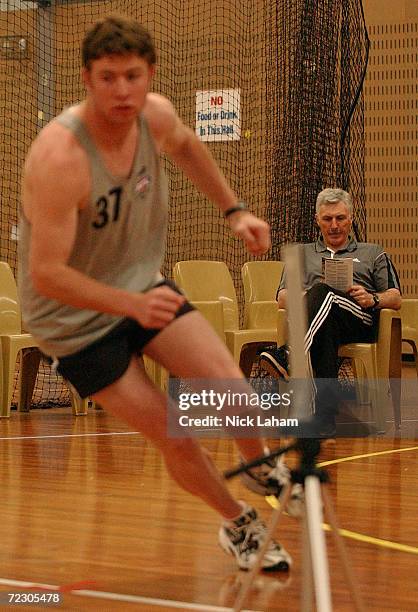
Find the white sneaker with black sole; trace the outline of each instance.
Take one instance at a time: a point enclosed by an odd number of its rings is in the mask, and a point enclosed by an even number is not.
[[[219,542],[224,551],[234,556],[240,569],[244,570],[248,570],[252,568],[256,562],[260,550],[265,540],[267,529],[264,523],[259,519],[255,510],[249,506],[245,506],[242,514],[236,519],[222,522],[219,532]],[[292,563],[292,559],[286,550],[278,543],[271,539],[262,562],[262,569],[268,571],[288,571]]]
[[[243,483],[248,489],[260,495],[279,497],[283,489],[290,481],[290,470],[282,461],[274,459],[269,459],[260,466],[247,470],[240,475]],[[293,517],[299,518],[303,515],[305,507],[305,499],[303,486],[297,483],[292,485],[290,498],[285,509],[288,514]]]

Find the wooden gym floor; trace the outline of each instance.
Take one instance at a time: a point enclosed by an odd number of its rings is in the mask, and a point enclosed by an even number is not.
[[[223,553],[217,543],[218,517],[200,501],[183,492],[168,478],[161,458],[149,443],[104,411],[91,411],[87,416],[74,418],[68,408],[33,410],[29,414],[13,412],[11,418],[0,420],[1,519],[0,524],[0,609],[7,609],[7,593],[39,592],[43,585],[49,593],[58,588],[62,596],[61,610],[126,610],[151,611],[187,610],[218,611],[231,607],[245,574],[236,570],[234,560]],[[412,432],[411,437],[338,439],[335,444],[323,445],[320,459],[327,462],[331,481],[330,488],[338,519],[367,610],[406,612],[418,611],[418,497],[417,383],[415,392],[403,399],[402,413],[405,433]],[[301,585],[300,523],[285,515],[276,536],[293,556],[294,564],[289,573],[259,574],[245,609],[273,612],[298,610]],[[331,577],[334,611],[343,612],[353,609],[332,539],[326,535]],[[236,465],[238,456],[231,441],[204,441],[211,452],[220,470]],[[236,495],[254,504],[266,520],[272,512],[266,500],[247,491],[236,478],[229,484]],[[403,366],[403,377],[412,379],[416,376],[411,366]],[[23,609],[45,609],[40,605],[30,605]]]

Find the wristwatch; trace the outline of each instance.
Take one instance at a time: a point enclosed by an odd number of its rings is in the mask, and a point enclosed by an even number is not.
[[[372,309],[377,309],[380,302],[380,299],[378,294],[377,293],[373,293],[372,295],[374,304],[373,303]]]

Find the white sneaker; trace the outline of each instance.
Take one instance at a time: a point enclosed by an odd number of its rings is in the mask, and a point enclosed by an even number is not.
[[[224,522],[221,526],[219,532],[219,542],[224,551],[235,556],[238,565],[240,569],[247,570],[251,569],[255,563],[258,557],[259,551],[264,541],[267,529],[265,525],[258,517],[256,512],[253,508],[246,506],[241,516],[234,520]],[[262,562],[262,569],[273,571],[288,571],[292,563],[292,559],[286,550],[279,544],[273,540],[271,540],[268,547]]]
[[[246,487],[256,493],[265,496],[274,496],[279,497],[283,489],[290,481],[290,470],[281,460],[270,459],[258,467],[249,469],[241,474],[241,480]],[[290,498],[285,509],[290,516],[299,518],[303,515],[305,504],[304,490],[301,484],[297,483],[292,485]]]

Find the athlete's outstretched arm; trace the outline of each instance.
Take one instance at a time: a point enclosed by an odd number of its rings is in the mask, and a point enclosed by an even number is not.
[[[185,173],[199,190],[203,193],[224,212],[238,203],[238,197],[228,183],[205,144],[200,141],[192,130],[182,122],[171,103],[165,98],[156,94],[149,94],[144,111],[154,137],[159,146]],[[227,219],[233,233],[243,239],[250,253],[257,255],[265,253],[270,246],[270,232],[268,224],[247,211],[237,211],[230,215]]]

